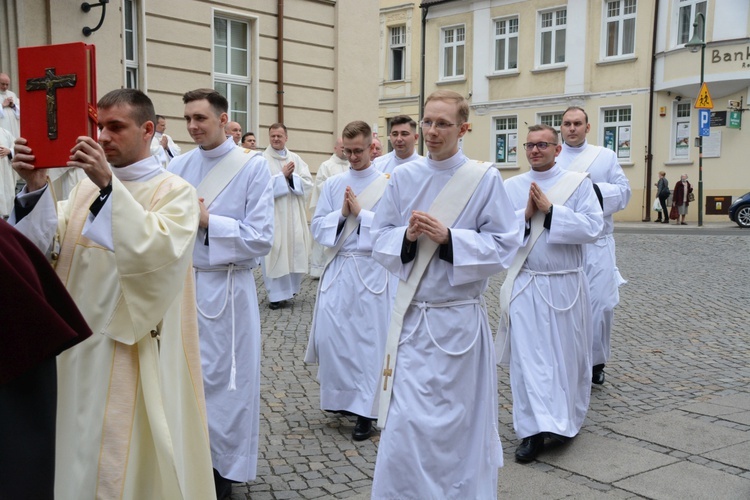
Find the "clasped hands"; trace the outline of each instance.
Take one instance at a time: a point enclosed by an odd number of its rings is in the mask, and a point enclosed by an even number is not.
[[[282,172],[284,176],[288,179],[291,178],[292,175],[295,169],[295,165],[294,161],[290,161],[282,167]]]
[[[531,219],[536,212],[538,210],[546,214],[550,211],[552,204],[538,185],[534,182],[532,182],[530,187],[528,200],[525,212],[525,218],[527,221]]]
[[[343,217],[348,217],[350,213],[357,217],[359,216],[361,210],[361,206],[358,200],[351,187],[347,186],[345,191],[344,200],[341,211]]]
[[[75,146],[71,150],[71,154],[66,166],[82,169],[92,182],[102,190],[111,183],[112,172],[103,149],[94,139],[86,136],[81,136],[77,138]],[[28,147],[26,139],[18,138],[15,142],[12,164],[14,169],[27,184],[27,190],[31,192],[42,188],[46,183],[47,173],[42,169],[35,169],[33,163],[35,158],[32,149]]]
[[[414,242],[423,234],[438,244],[446,244],[450,241],[448,228],[435,217],[423,211],[413,210],[406,231],[406,240]]]

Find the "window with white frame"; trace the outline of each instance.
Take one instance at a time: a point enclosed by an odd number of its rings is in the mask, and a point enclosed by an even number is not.
[[[516,16],[511,18],[496,20],[494,37],[495,41],[495,58],[494,71],[497,72],[517,69],[518,53],[519,18]]]
[[[124,26],[124,30],[123,34],[125,55],[124,59],[125,75],[125,88],[130,88],[137,89],[139,86],[139,55],[138,32],[138,16],[136,0],[124,0],[123,6]]]
[[[515,166],[517,162],[518,150],[518,141],[517,120],[517,116],[494,117],[494,137],[495,153],[494,158],[495,162],[499,167],[508,166]]]
[[[707,4],[707,0],[678,0],[677,4],[678,12],[677,45],[686,44],[690,39],[692,35],[692,26],[695,20],[697,13],[702,13],[705,19]]]
[[[631,107],[612,108],[603,110],[603,132],[604,146],[615,151],[619,160],[627,161],[631,159],[632,116]]]
[[[455,26],[457,27],[443,28],[441,31],[441,52],[442,56],[441,60],[442,68],[441,74],[443,79],[456,78],[464,76],[465,26]]]
[[[613,57],[631,55],[635,53],[635,40],[636,18],[637,0],[607,0],[605,7],[605,25],[604,29],[605,37],[605,57]]]
[[[214,89],[226,97],[229,103],[229,116],[231,121],[235,121],[241,124],[243,130],[248,130],[251,124],[247,122],[250,115],[249,105],[250,101],[251,75],[250,70],[250,24],[246,21],[216,16],[214,22],[213,52],[214,56]]]
[[[390,63],[390,80],[395,81],[405,80],[405,61],[406,39],[406,26],[401,26],[390,27],[390,52],[391,58]]]
[[[672,159],[678,160],[683,159],[688,159],[690,150],[690,132],[691,110],[691,102],[677,102],[675,101],[673,105],[673,138]]]
[[[566,25],[567,23],[567,10],[565,8],[539,13],[539,31],[540,35],[539,50],[539,61],[540,65],[560,64],[565,62]]]
[[[562,112],[557,112],[555,113],[545,113],[539,114],[539,123],[550,126],[559,132],[561,127],[563,114]]]

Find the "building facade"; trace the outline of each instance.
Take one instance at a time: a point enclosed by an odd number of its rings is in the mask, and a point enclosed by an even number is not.
[[[750,190],[750,176],[746,173],[748,162],[741,146],[750,140],[747,128],[735,128],[739,108],[746,108],[750,81],[750,3],[745,0],[595,0],[562,2],[558,0],[426,0],[419,4],[382,0],[380,12],[380,127],[387,129],[389,117],[404,113],[419,118],[420,87],[424,96],[437,89],[455,90],[469,99],[472,111],[470,132],[464,137],[463,148],[470,157],[493,161],[506,178],[529,169],[522,148],[528,125],[541,122],[559,128],[563,111],[570,105],[586,108],[591,126],[588,141],[614,149],[631,184],[633,196],[626,210],[616,215],[617,220],[644,220],[655,214],[651,210],[659,171],[664,169],[672,186],[686,172],[698,195],[699,163],[695,139],[699,134],[699,113],[695,106],[700,89],[701,53],[691,53],[685,45],[694,34],[693,23],[698,19],[699,36],[702,29],[699,12],[705,17],[705,78],[713,103],[710,132],[703,142],[704,221],[723,220],[731,199]],[[698,203],[691,205],[688,219],[697,220]],[[424,83],[419,82],[420,60],[424,61]],[[420,35],[424,26],[424,45],[420,45]]]
[[[99,5],[84,14],[79,0],[5,0],[0,7],[0,70],[11,75],[12,89],[18,89],[16,51],[18,47],[82,41],[97,46],[97,86],[101,95],[114,88],[129,87],[141,89],[153,99],[158,112],[168,119],[168,132],[185,150],[194,147],[184,126],[182,96],[185,91],[201,87],[216,88],[229,99],[230,119],[240,122],[244,131],[254,131],[261,147],[268,144],[268,125],[282,120],[289,129],[289,147],[304,158],[314,173],[320,163],[330,157],[335,139],[348,121],[363,119],[373,123],[377,120],[377,67],[366,62],[377,60],[377,22],[355,24],[347,21],[356,18],[377,19],[378,4],[353,0],[240,0],[233,2],[190,0],[109,0],[101,27],[87,37],[81,32],[85,26],[93,28],[99,21],[103,10]]]

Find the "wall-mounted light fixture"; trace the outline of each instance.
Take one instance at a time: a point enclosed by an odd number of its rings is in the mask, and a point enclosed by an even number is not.
[[[99,0],[98,3],[94,3],[84,2],[81,5],[81,9],[84,13],[88,13],[91,9],[97,7],[101,7],[102,9],[101,17],[97,25],[93,28],[86,26],[82,29],[82,33],[86,36],[90,36],[93,32],[97,31],[103,24],[106,12],[106,4],[109,3],[109,0]]]

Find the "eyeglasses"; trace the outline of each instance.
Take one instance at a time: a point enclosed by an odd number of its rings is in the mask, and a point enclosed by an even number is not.
[[[351,156],[353,155],[358,157],[362,155],[363,154],[365,150],[363,149],[353,149],[355,150],[345,148],[343,149],[345,156]]]
[[[434,122],[430,120],[424,120],[420,122],[420,128],[430,129],[433,125],[439,130],[445,130],[453,126],[460,126],[460,124],[456,124],[443,121]]]
[[[539,142],[535,143],[524,143],[523,146],[527,151],[532,151],[537,146],[538,150],[543,151],[547,149],[550,145],[556,145],[559,143],[543,142]]]

